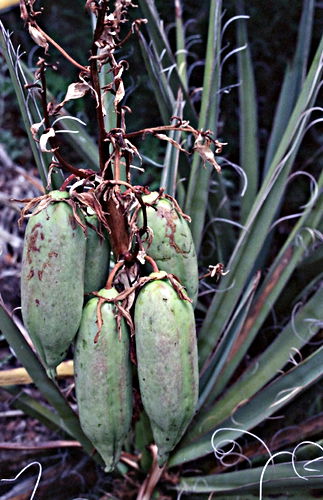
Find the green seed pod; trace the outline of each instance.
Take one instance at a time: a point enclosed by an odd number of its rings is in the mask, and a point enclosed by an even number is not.
[[[188,295],[196,305],[198,290],[198,266],[195,248],[188,222],[177,211],[169,199],[160,199],[151,207],[146,207],[148,225],[153,232],[153,239],[151,245],[144,244],[147,254],[155,260],[159,269],[175,275],[186,289]],[[153,192],[148,195],[143,197],[143,201],[152,204],[158,196],[158,192]],[[138,227],[142,226],[143,222],[142,211],[140,210],[138,216]]]
[[[195,412],[198,395],[198,361],[194,314],[192,304],[179,298],[176,291],[167,280],[158,279],[147,284],[139,292],[135,306],[135,333],[138,372],[141,396],[144,407],[150,421],[155,441],[158,448],[159,464],[164,465],[170,453],[182,437]],[[162,273],[154,273],[150,276],[162,277]]]
[[[87,228],[86,255],[84,277],[84,292],[89,293],[100,290],[105,284],[109,274],[110,254],[110,246],[107,233],[105,229],[102,232],[103,236],[102,238],[94,228],[98,229],[99,225],[98,219],[96,215],[86,216]]]
[[[81,426],[84,432],[101,455],[106,465],[106,472],[112,471],[120,457],[122,446],[130,428],[132,413],[131,365],[129,355],[129,338],[124,320],[121,321],[121,338],[119,337],[115,315],[115,307],[110,303],[104,303],[101,307],[101,314],[103,323],[97,343],[93,343],[98,331],[97,318],[97,312],[98,298],[93,298],[87,304],[84,309],[81,323],[77,338],[74,359],[76,392]],[[119,294],[115,289],[103,289],[98,293],[105,298],[113,298]]]
[[[48,206],[30,218],[26,229],[22,261],[21,286],[21,294],[22,314],[25,325],[36,348],[50,375],[55,375],[55,368],[63,360],[80,324],[84,297],[84,268],[86,245],[86,239],[82,229],[74,217],[72,208],[66,202],[61,200],[69,197],[67,192],[53,191],[50,195],[55,202],[51,202]]]

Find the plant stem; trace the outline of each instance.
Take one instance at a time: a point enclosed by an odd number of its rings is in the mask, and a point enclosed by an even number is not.
[[[121,157],[120,153],[120,149],[117,144],[115,149],[114,156],[114,173],[113,177],[115,181],[119,181],[120,179],[120,157]],[[119,186],[118,189],[120,190]]]
[[[150,264],[153,269],[153,272],[159,272],[159,268],[158,268],[157,264],[153,258],[147,255],[146,254],[145,259],[145,260]]]
[[[81,70],[87,73],[89,72],[89,69],[79,63],[68,54],[62,47],[45,32],[39,27],[37,23],[33,22],[34,23],[30,23],[46,38],[46,40],[54,46],[69,62]]]
[[[107,7],[107,3],[105,0],[98,13],[97,21],[94,33],[91,52],[90,65],[91,79],[93,88],[96,93],[97,99],[97,103],[96,112],[98,128],[98,145],[99,153],[100,171],[103,172],[109,156],[109,143],[105,141],[107,133],[105,129],[103,112],[101,90],[98,72],[98,67],[96,58],[98,51],[98,47],[96,43],[102,33],[104,26],[104,19]],[[109,172],[107,176],[111,177],[111,172]]]
[[[117,262],[113,269],[109,275],[105,288],[107,289],[111,289],[113,285],[113,281],[117,273],[122,267],[124,265],[124,261],[122,260],[118,262]]]
[[[150,448],[153,455],[153,462],[151,468],[146,477],[139,490],[136,500],[150,500],[152,496],[154,489],[163,473],[166,466],[159,467],[157,459],[157,446],[152,444]]]

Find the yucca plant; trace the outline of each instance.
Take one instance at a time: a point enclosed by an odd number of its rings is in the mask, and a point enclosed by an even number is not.
[[[200,291],[195,311],[198,339],[200,390],[195,416],[163,468],[158,466],[149,421],[140,404],[114,477],[120,491],[110,486],[112,498],[212,498],[212,493],[218,498],[313,498],[323,489],[321,425],[322,419],[314,394],[322,374],[323,351],[321,346],[322,308],[322,173],[315,169],[307,171],[297,166],[300,149],[306,149],[307,133],[321,120],[321,109],[316,103],[323,70],[323,38],[309,61],[315,2],[304,0],[295,54],[285,73],[269,139],[263,152],[259,144],[257,99],[253,65],[247,32],[248,17],[241,2],[237,2],[235,17],[224,20],[225,1],[211,0],[208,12],[208,33],[200,88],[192,91],[190,79],[191,54],[189,48],[194,40],[186,35],[182,2],[174,0],[175,41],[170,41],[153,0],[138,0],[142,16],[148,22],[136,21],[132,24],[161,117],[162,125],[152,127],[149,123],[140,132],[126,129],[122,73],[125,67],[98,43],[92,45],[91,84],[84,78],[72,85],[53,115],[48,115],[48,102],[53,99],[46,87],[46,57],[39,64],[36,87],[40,89],[40,97],[30,90],[35,88],[34,77],[20,61],[7,32],[2,28],[1,46],[7,62],[39,173],[46,189],[58,189],[71,181],[70,174],[77,179],[107,171],[112,148],[114,176],[105,179],[132,190],[130,165],[138,149],[129,141],[148,134],[167,142],[160,185],[191,218],[191,228],[200,267]],[[16,404],[48,426],[55,424],[61,431],[79,442],[90,456],[94,450],[81,428],[78,418],[55,383],[47,377],[45,370],[25,340],[3,303],[0,312],[1,330],[35,384],[51,406],[52,411],[12,385],[4,388],[16,396]],[[219,128],[223,92],[228,90],[224,83],[223,68],[229,57],[237,59],[237,85],[229,85],[229,91],[238,93],[240,136],[235,139],[240,156],[239,166],[230,162],[225,154],[226,122]],[[62,106],[71,99],[83,97],[93,86],[98,119],[98,147],[85,131],[83,124],[67,114]],[[127,19],[131,2],[95,2],[88,2],[94,21],[94,40],[98,40],[101,22],[109,5],[110,20],[124,9],[116,28]],[[289,201],[295,176],[303,176],[309,183],[308,198],[295,213],[285,213],[284,203]],[[86,168],[74,169],[61,153],[57,136],[61,126],[68,130],[69,145],[81,155]],[[38,26],[31,2],[26,2],[22,12],[35,42],[47,51],[51,40]],[[236,48],[225,51],[226,30],[232,22],[236,28]],[[118,261],[118,241],[112,237],[115,269],[110,281],[125,263]],[[157,179],[160,173],[153,170],[156,158],[144,158]],[[109,64],[113,72],[101,71],[97,61]],[[292,417],[299,405],[303,406],[300,421]],[[128,34],[112,47],[119,50],[128,39]],[[237,195],[232,187],[241,183],[243,187]],[[285,239],[280,236],[279,227],[284,227]],[[40,148],[32,137],[39,134]],[[103,87],[111,92],[99,97]],[[238,181],[232,181],[232,166]],[[97,453],[93,458],[102,464]]]

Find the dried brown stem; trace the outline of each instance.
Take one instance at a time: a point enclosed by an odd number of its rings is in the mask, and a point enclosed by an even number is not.
[[[21,450],[36,451],[54,449],[72,447],[76,447],[78,448],[82,446],[78,441],[64,440],[57,440],[53,441],[46,441],[39,444],[32,444],[22,443],[10,442],[12,443],[4,442],[0,442],[0,449],[5,450]]]
[[[148,223],[146,206],[141,197],[140,196],[136,196],[137,199],[141,207],[142,211],[143,220],[143,224],[139,231],[139,235],[142,236],[147,232]]]
[[[118,146],[117,145],[115,150],[114,157],[114,179],[115,181],[119,181],[120,177],[120,150]]]
[[[65,160],[58,150],[57,151],[56,149],[54,154],[63,169],[64,169],[75,175],[75,176],[80,178],[87,179],[87,178],[95,173],[94,171],[88,169],[84,170],[82,169],[78,169]],[[57,143],[57,142],[53,140],[49,141],[53,146],[58,144]]]
[[[84,66],[79,63],[68,54],[61,46],[46,33],[43,31],[35,21],[34,20],[31,24],[45,37],[47,41],[57,49],[69,62],[81,70],[87,73],[89,73],[89,68]]]
[[[153,272],[159,272],[159,269],[157,264],[153,258],[147,255],[145,255],[145,260],[150,264],[153,269]]]
[[[122,261],[117,262],[113,269],[109,275],[108,279],[105,286],[106,289],[111,289],[113,285],[113,282],[118,271],[122,268],[124,264],[124,260],[120,260]]]
[[[136,470],[139,470],[139,464],[138,466],[139,457],[136,455],[131,454],[123,451],[121,454],[120,460],[122,461],[131,467]]]
[[[155,134],[159,132],[171,131],[175,131],[178,130],[184,132],[193,133],[193,135],[198,135],[199,132],[192,127],[187,124],[183,126],[171,125],[160,126],[142,129],[128,133],[124,133],[124,137],[128,139],[142,135],[151,134]]]
[[[38,11],[34,11],[33,7],[33,3],[30,3],[25,0],[20,0],[20,4],[21,18],[31,26],[37,30],[47,42],[54,46],[69,62],[78,68],[88,73],[90,70],[79,63],[73,58],[54,40],[45,32],[40,28],[38,24],[35,20],[36,16],[42,13],[42,9]]]
[[[63,183],[60,188],[61,191],[65,191],[69,183],[76,178],[75,174],[72,174],[68,176]]]
[[[115,193],[113,193],[112,196],[109,196],[106,206],[107,217],[108,224],[111,231],[110,237],[112,249],[115,256],[118,260],[124,257],[128,252],[130,240],[129,230],[127,218],[123,212],[119,202],[116,199]]]
[[[152,496],[154,489],[158,482],[164,471],[166,466],[159,467],[157,459],[157,445],[151,445],[150,447],[153,458],[153,462],[150,470],[146,478],[142,484],[138,493],[136,500],[150,500]]]

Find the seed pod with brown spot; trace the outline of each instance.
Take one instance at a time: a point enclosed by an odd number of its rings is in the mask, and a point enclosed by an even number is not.
[[[81,319],[84,296],[84,271],[86,240],[83,230],[77,222],[74,216],[72,207],[63,200],[68,198],[68,192],[53,191],[50,195],[52,199],[48,206],[29,218],[26,230],[24,243],[21,278],[21,296],[22,314],[25,325],[38,353],[51,376],[55,375],[55,368],[64,359],[65,355],[77,332]]]
[[[152,205],[146,207],[147,219],[147,223],[152,232],[152,241],[150,245],[146,241],[144,244],[147,254],[155,260],[159,269],[175,275],[186,289],[188,295],[193,301],[194,305],[196,304],[199,280],[198,279],[198,263],[194,243],[188,222],[178,213],[175,207],[169,199],[162,198],[158,200],[158,192],[153,192],[143,197],[143,201]],[[139,210],[137,222],[139,227],[143,224],[142,210]]]

